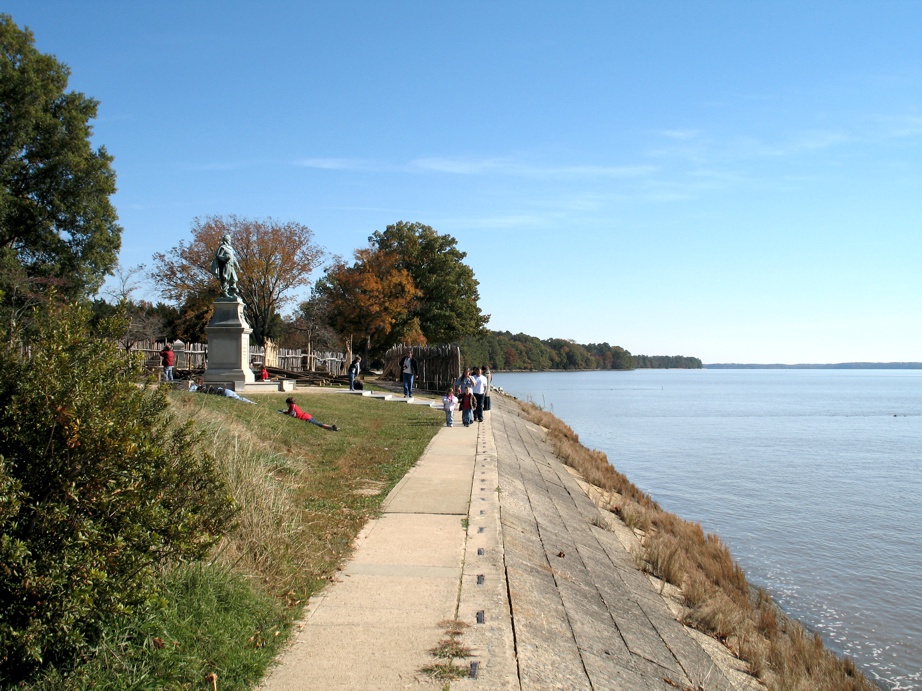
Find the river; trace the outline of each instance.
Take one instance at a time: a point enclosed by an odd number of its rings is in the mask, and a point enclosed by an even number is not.
[[[922,439],[922,370],[711,370],[705,369],[530,373],[494,373],[493,384],[549,410],[575,430],[585,446],[606,452],[610,462],[666,509],[720,536],[753,583],[766,589],[785,611],[821,635],[832,650],[850,656],[869,677],[885,689],[922,689]]]

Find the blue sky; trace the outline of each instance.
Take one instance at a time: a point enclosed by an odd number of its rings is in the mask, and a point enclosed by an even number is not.
[[[492,329],[620,345],[635,353],[693,355],[710,362],[922,361],[922,2],[362,2],[81,2],[8,0],[0,10],[34,31],[37,47],[72,67],[71,87],[101,101],[93,140],[114,155],[119,190],[114,199],[124,231],[121,263],[132,267],[188,238],[193,218],[216,214],[298,221],[309,226],[329,253],[350,256],[373,232],[399,220],[420,221],[455,237],[480,283],[481,305]]]

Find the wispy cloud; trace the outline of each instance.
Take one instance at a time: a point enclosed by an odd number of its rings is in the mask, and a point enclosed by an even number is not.
[[[922,117],[916,116],[903,116],[901,117],[895,117],[879,118],[883,128],[885,138],[899,139],[922,136]]]
[[[326,157],[326,158],[319,157],[296,160],[293,165],[304,167],[326,170],[351,171],[369,171],[378,169],[377,165],[367,159],[345,158]]]
[[[696,129],[668,129],[658,132],[662,136],[670,139],[681,140],[690,140],[698,137],[701,133],[701,131]]]
[[[844,145],[855,140],[852,136],[840,130],[805,130],[774,141],[752,136],[734,136],[723,139],[707,135],[697,130],[670,130],[657,133],[660,137],[669,140],[647,150],[646,155],[658,160],[683,160],[698,165],[712,165],[769,158],[780,158],[829,149]]]
[[[184,167],[191,171],[217,171],[219,172],[239,170],[254,166],[254,162],[250,161],[236,161],[232,162],[218,162],[191,164]]]
[[[656,167],[651,165],[635,165],[613,166],[577,164],[553,165],[522,161],[512,158],[431,157],[417,159],[411,162],[411,167],[418,170],[460,175],[484,175],[488,174],[512,177],[541,178],[566,178],[589,177],[634,178],[651,175],[656,171]]]

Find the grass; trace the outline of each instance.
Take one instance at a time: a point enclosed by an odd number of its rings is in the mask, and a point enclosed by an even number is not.
[[[53,671],[27,688],[44,691],[63,689],[109,690],[128,689],[191,689],[208,688],[206,678],[214,674],[221,682],[221,690],[240,690],[253,688],[274,656],[278,641],[283,640],[288,620],[282,604],[251,586],[246,580],[229,569],[201,564],[179,566],[163,576],[164,598],[160,605],[145,616],[117,622],[107,629],[97,645],[94,658],[65,676]]]
[[[281,647],[308,598],[331,580],[363,525],[378,512],[382,500],[420,456],[443,422],[438,412],[423,406],[400,405],[356,396],[296,392],[253,395],[256,406],[213,395],[173,393],[173,408],[180,420],[194,419],[206,445],[216,458],[239,510],[237,520],[207,563],[178,565],[162,575],[162,596],[148,611],[132,619],[111,623],[93,655],[66,677],[53,670],[27,688],[33,690],[80,689],[250,689],[257,683]],[[339,426],[334,433],[278,413],[289,394],[319,421]]]
[[[528,402],[519,402],[527,419],[547,429],[549,439],[557,455],[580,474],[585,481],[601,489],[608,499],[601,507],[614,513],[639,536],[642,548],[637,556],[642,568],[658,578],[680,588],[686,604],[685,623],[715,637],[749,665],[750,673],[771,689],[849,691],[870,691],[876,688],[856,667],[852,660],[840,658],[826,648],[819,635],[807,632],[802,625],[785,616],[764,591],[750,587],[742,570],[716,535],[705,534],[699,524],[686,521],[666,512],[611,465],[604,453],[581,446],[575,432],[552,414]]]

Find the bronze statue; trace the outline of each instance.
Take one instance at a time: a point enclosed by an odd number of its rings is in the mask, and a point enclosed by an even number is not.
[[[237,297],[237,271],[239,267],[231,242],[230,235],[225,235],[220,246],[216,251],[209,271],[218,278],[221,286],[222,296],[232,298]]]

